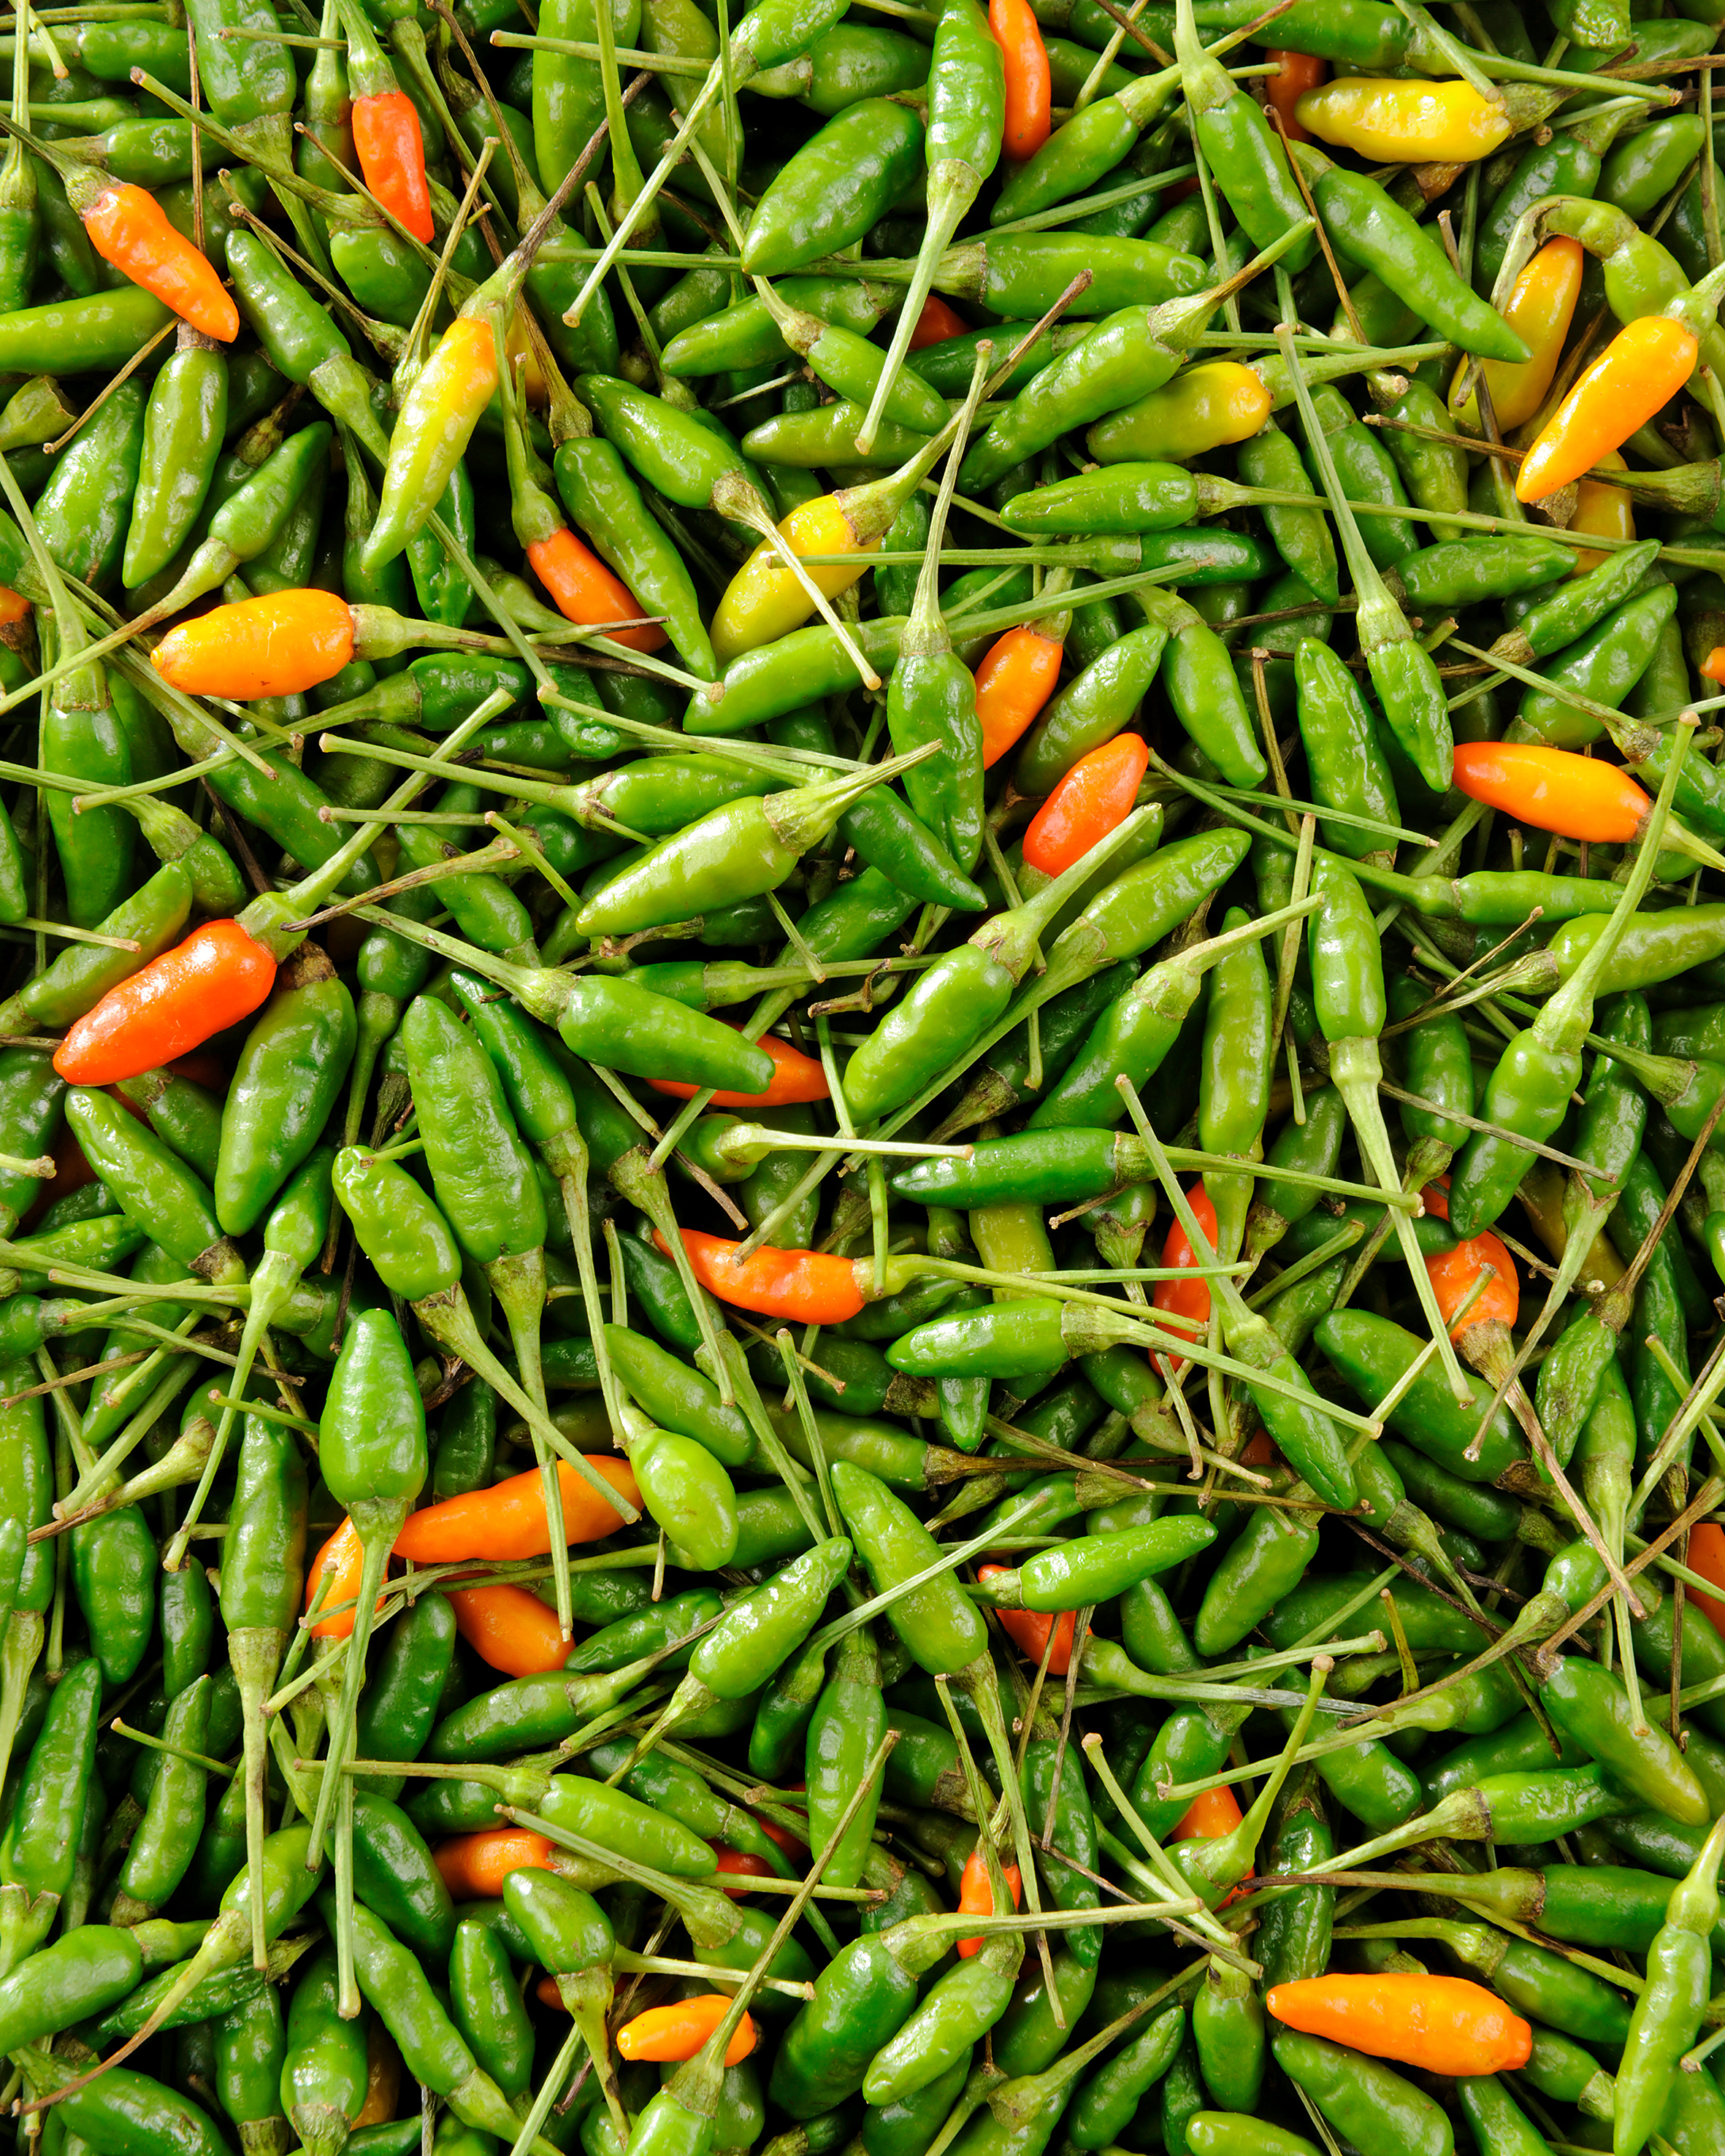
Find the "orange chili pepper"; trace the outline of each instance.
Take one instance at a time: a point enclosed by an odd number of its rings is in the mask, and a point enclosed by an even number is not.
[[[734,2001],[724,1994],[709,1994],[649,2009],[626,2023],[615,2035],[616,2049],[624,2059],[657,2061],[683,2061],[696,2056],[723,2020]],[[754,2022],[745,2011],[729,2041],[723,2062],[729,2068],[751,2055],[758,2041]]]
[[[1516,495],[1523,503],[1543,499],[1598,465],[1659,411],[1690,379],[1699,349],[1697,337],[1683,324],[1664,316],[1648,316],[1629,323],[1583,373],[1528,451],[1516,478]]]
[[[1491,1267],[1494,1276],[1465,1312],[1451,1326],[1451,1337],[1459,1341],[1477,1324],[1495,1322],[1508,1327],[1515,1324],[1519,1307],[1519,1283],[1509,1252],[1496,1235],[1486,1231],[1424,1262],[1446,1323],[1473,1291],[1486,1267]]]
[[[1712,1522],[1704,1522],[1691,1529],[1686,1558],[1689,1568],[1717,1584],[1719,1595],[1709,1595],[1692,1587],[1686,1589],[1687,1599],[1700,1609],[1717,1630],[1725,1635],[1725,1530]]]
[[[561,1668],[571,1649],[571,1641],[562,1635],[555,1613],[527,1589],[509,1584],[478,1589],[450,1589],[447,1594],[461,1635],[488,1666],[516,1677],[553,1672]]]
[[[1577,240],[1560,237],[1547,243],[1524,266],[1501,312],[1503,319],[1527,343],[1532,356],[1524,363],[1486,361],[1482,370],[1495,419],[1503,435],[1532,420],[1540,413],[1561,357],[1580,289],[1585,254]],[[1471,433],[1484,434],[1477,395],[1470,392],[1464,404],[1450,404],[1462,429]],[[1451,398],[1470,362],[1461,359],[1451,383]]]
[[[757,1042],[775,1064],[775,1075],[765,1090],[756,1095],[723,1090],[712,1094],[712,1105],[723,1107],[759,1108],[805,1104],[830,1096],[823,1065],[770,1033]],[[693,1099],[698,1088],[683,1082],[655,1079],[648,1081],[653,1091],[679,1099]]]
[[[571,622],[585,625],[633,620],[641,615],[641,606],[620,580],[568,529],[561,526],[545,540],[532,542],[524,548],[529,563],[560,612]],[[657,624],[610,631],[611,640],[635,650],[651,653],[668,641],[665,629]]]
[[[1464,793],[1525,824],[1581,842],[1626,844],[1640,837],[1654,804],[1649,796],[1621,767],[1603,760],[1534,743],[1485,742],[1456,745],[1454,782]]]
[[[410,1514],[394,1545],[395,1553],[421,1563],[442,1563],[478,1556],[494,1562],[512,1562],[545,1554],[551,1546],[541,1475],[534,1469],[485,1489],[465,1493]],[[571,1544],[600,1539],[616,1530],[621,1517],[568,1461],[557,1465],[567,1541]],[[586,1461],[631,1505],[639,1507],[640,1497],[634,1474],[626,1461],[608,1455],[588,1455]]]
[[[209,259],[175,228],[152,193],[131,183],[108,181],[87,201],[75,198],[75,204],[95,252],[135,285],[152,294],[193,328],[219,341],[232,342],[240,328],[238,310]],[[75,185],[69,192],[81,198],[84,190]]]
[[[433,1850],[434,1861],[454,1900],[493,1900],[501,1894],[503,1881],[511,1871],[522,1868],[554,1869],[555,1850],[547,1837],[518,1826],[501,1826],[445,1839]]]
[[[1130,812],[1149,761],[1149,744],[1143,737],[1125,732],[1094,750],[1073,766],[1058,783],[1027,829],[1022,853],[1026,864],[1051,878],[1058,875],[1115,829]]]
[[[1449,1219],[1449,1196],[1450,1178],[1446,1175],[1423,1187],[1420,1194],[1422,1203],[1427,1214],[1445,1222]]]
[[[361,172],[369,192],[422,244],[430,244],[435,236],[431,204],[427,183],[422,133],[417,111],[407,95],[400,90],[353,98],[351,126]]]
[[[918,351],[953,337],[967,334],[971,327],[940,295],[930,293],[925,300],[909,341],[909,350]]]
[[[1713,647],[1698,670],[1702,675],[1712,680],[1725,683],[1725,644]]]
[[[0,584],[0,627],[8,626],[21,619],[30,611],[31,603],[20,593],[8,587]]]
[[[1219,1839],[1241,1823],[1243,1815],[1231,1788],[1222,1786],[1208,1790],[1196,1799],[1167,1837],[1171,1842],[1193,1839]]]
[[[723,1844],[709,1845],[713,1848],[717,1873],[734,1878],[750,1879],[774,1876],[771,1868],[764,1858],[752,1852],[740,1851]],[[745,1898],[750,1889],[744,1886],[727,1886],[723,1890],[734,1899]]]
[[[1192,1281],[1169,1280],[1156,1282],[1152,1295],[1152,1306],[1159,1311],[1193,1321],[1198,1330],[1208,1324],[1212,1298],[1207,1279],[1202,1277]],[[1196,1265],[1199,1261],[1178,1219],[1171,1224],[1163,1245],[1161,1263],[1165,1266],[1185,1268]],[[1201,1179],[1187,1194],[1199,1225],[1213,1249],[1218,1229],[1214,1208]],[[1176,1374],[1185,1367],[1185,1358],[1170,1358]]]
[[[1053,1614],[1021,1609],[997,1609],[993,1613],[1007,1633],[1027,1658],[1040,1666],[1046,1652],[1049,1674],[1063,1677],[1068,1673],[1074,1646],[1076,1613],[1069,1610]],[[1011,1569],[999,1563],[985,1563],[978,1568],[978,1579],[985,1584]],[[1054,1642],[1051,1650],[1048,1645],[1051,1633]]]
[[[1050,131],[1052,100],[1051,66],[1038,21],[1027,0],[989,0],[989,28],[1003,56],[1006,89],[1002,151],[1009,161],[1020,164],[1033,156],[1048,140]]]
[[[1264,1467],[1277,1464],[1280,1457],[1267,1430],[1261,1426],[1255,1430],[1239,1455],[1241,1464],[1254,1467]]]
[[[976,711],[983,737],[983,765],[986,770],[1006,754],[1034,721],[1056,689],[1063,652],[1063,642],[1042,634],[1034,623],[1010,629],[991,646],[976,670]]]
[[[1313,138],[1295,116],[1298,99],[1307,91],[1317,89],[1329,78],[1327,63],[1312,55],[1285,49],[1266,48],[1265,60],[1276,63],[1276,71],[1263,80],[1267,103],[1278,119],[1285,138],[1291,141],[1310,141]]]
[[[355,628],[353,609],[338,595],[316,588],[287,590],[216,608],[172,628],[152,654],[152,665],[169,685],[190,695],[219,696],[239,701],[304,693],[335,676],[354,656]]]
[[[352,1635],[363,1569],[363,1548],[351,1520],[346,1520],[323,1544],[306,1572],[306,1606],[308,1612],[317,1598],[326,1573],[330,1575],[330,1584],[322,1594],[322,1605],[328,1609],[345,1603],[349,1606],[327,1618],[322,1618],[310,1627],[314,1638],[344,1639]],[[384,1601],[380,1594],[376,1609],[381,1613]]]
[[[1590,536],[1634,542],[1637,535],[1634,511],[1634,498],[1628,490],[1588,477],[1578,484],[1576,508],[1567,528]],[[1576,552],[1571,575],[1583,575],[1609,557],[1605,551],[1589,549]],[[1622,454],[1614,451],[1598,460],[1604,469],[1627,470]]]
[[[1295,1981],[1271,1988],[1264,2002],[1270,2014],[1290,2027],[1404,2066],[1450,2076],[1487,2075],[1520,2067],[1531,2055],[1532,2027],[1488,1989],[1468,1979],[1433,1975],[1341,1974]]]
[[[801,1323],[837,1324],[857,1315],[866,1301],[852,1261],[819,1251],[763,1247],[740,1259],[739,1241],[685,1228],[682,1238],[695,1276],[713,1295],[733,1306]],[[662,1252],[668,1247],[656,1230],[656,1242]]]
[[[985,1916],[995,1914],[991,1888],[984,1857],[979,1846],[968,1856],[961,1875],[958,1906],[959,1913]],[[1015,1911],[1022,1904],[1022,1882],[1019,1867],[1009,1864],[1002,1868]],[[971,1958],[980,1953],[985,1943],[984,1935],[959,1940],[957,1950],[960,1958]]]
[[[205,922],[181,942],[110,990],[91,1010],[72,1024],[54,1058],[54,1068],[71,1085],[102,1086],[170,1063],[253,1013],[266,1000],[276,977],[276,960],[234,920]]]

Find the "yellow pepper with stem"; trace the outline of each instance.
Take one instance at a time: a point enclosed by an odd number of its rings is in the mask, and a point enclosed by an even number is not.
[[[1521,335],[1532,351],[1532,358],[1519,365],[1492,361],[1484,362],[1482,371],[1498,433],[1504,438],[1538,413],[1557,372],[1578,296],[1585,256],[1578,241],[1559,238],[1549,241],[1524,267],[1502,311],[1504,321]],[[1463,402],[1456,401],[1470,363],[1464,359],[1452,381],[1449,406],[1463,432],[1483,435],[1486,431],[1477,395],[1470,387]]]
[[[1526,84],[1503,85],[1503,103],[1495,105],[1463,80],[1438,81],[1360,77],[1334,80],[1303,94],[1295,105],[1298,121],[1320,140],[1354,151],[1378,163],[1474,162],[1490,156],[1515,133],[1545,117],[1558,100]]]

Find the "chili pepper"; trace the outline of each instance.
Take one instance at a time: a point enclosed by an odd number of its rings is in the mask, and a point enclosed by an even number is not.
[[[1519,2066],[1527,2058],[1532,2037],[1529,2025],[1510,2014],[1483,1988],[1464,1979],[1383,1974],[1367,1977],[1326,1976],[1276,1985],[1266,1994],[1265,2005],[1274,2019],[1309,2035],[1346,2039],[1352,2050],[1440,2072],[1498,2071]]]
[[[620,2055],[629,2060],[681,2061],[694,2057],[720,2021],[730,2003],[724,1994],[711,1994],[648,2010],[635,2016],[617,2032],[616,2042]],[[735,2066],[754,2051],[758,2040],[754,2023],[745,2013],[731,2037],[723,2056],[726,2066]]]

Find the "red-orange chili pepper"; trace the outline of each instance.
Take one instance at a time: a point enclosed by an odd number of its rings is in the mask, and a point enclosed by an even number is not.
[[[487,1665],[515,1677],[548,1673],[561,1668],[570,1650],[571,1641],[561,1634],[555,1612],[526,1589],[511,1584],[476,1589],[450,1589],[448,1595],[461,1635]]]
[[[1600,759],[1533,743],[1484,742],[1456,745],[1454,782],[1464,793],[1522,823],[1582,842],[1626,844],[1640,838],[1654,805],[1649,796],[1621,767]]]
[[[1541,500],[1582,475],[1621,445],[1681,388],[1692,373],[1699,348],[1697,336],[1684,324],[1661,315],[1645,316],[1628,324],[1583,373],[1528,451],[1516,475],[1516,496],[1524,502]]]
[[[713,1106],[725,1107],[758,1108],[805,1104],[828,1097],[829,1089],[823,1065],[775,1035],[768,1033],[756,1043],[769,1055],[775,1066],[775,1075],[766,1089],[757,1095],[722,1090],[712,1095]],[[672,1097],[689,1100],[700,1089],[682,1081],[655,1079],[647,1081],[654,1091]]]
[[[1057,1615],[1022,1609],[998,1609],[993,1612],[1003,1629],[1027,1658],[1040,1666],[1046,1653],[1048,1673],[1063,1677],[1069,1671],[1074,1645],[1076,1612],[1065,1610]],[[978,1568],[978,1580],[985,1584],[1011,1568],[1000,1563],[986,1563]]]
[[[909,343],[909,350],[914,352],[950,338],[967,334],[971,326],[940,295],[930,293],[925,299]]]
[[[1263,79],[1266,101],[1278,118],[1285,139],[1293,141],[1310,141],[1313,137],[1295,117],[1295,107],[1300,95],[1318,87],[1328,79],[1328,64],[1314,55],[1285,49],[1266,48],[1264,59],[1277,64],[1275,72]]]
[[[153,668],[172,685],[189,695],[215,696],[240,701],[307,692],[338,674],[355,656],[355,619],[353,608],[338,595],[317,588],[287,590],[223,606],[177,624],[151,654]]]
[[[1025,832],[1022,851],[1025,863],[1050,877],[1059,875],[1117,827],[1130,812],[1149,761],[1149,744],[1142,736],[1125,732],[1097,747],[1074,764],[1058,782]]]
[[[620,580],[568,529],[562,526],[544,540],[529,542],[525,550],[529,563],[560,612],[571,622],[584,625],[635,620],[641,616],[641,607]],[[611,630],[610,639],[630,649],[648,653],[667,643],[667,632],[657,622],[639,627]]]
[[[695,2057],[723,2020],[734,2002],[727,1994],[709,1994],[651,2008],[636,2016],[616,2032],[615,2043],[620,2055],[627,2061],[682,2061]],[[752,2018],[745,2012],[729,2042],[724,2061],[727,2067],[737,2065],[753,2052],[759,2040]]]
[[[30,610],[31,603],[21,594],[9,587],[0,585],[0,627],[8,626],[23,619]]]
[[[1495,1994],[1469,1979],[1442,1976],[1386,1974],[1326,1976],[1273,1986],[1265,1999],[1269,2013],[1289,2026],[1415,2069],[1453,2076],[1489,2075],[1517,2068],[1526,2062],[1532,2051],[1532,2029]]]
[[[989,28],[1003,55],[1005,85],[1002,154],[1011,162],[1020,164],[1033,156],[1049,138],[1052,102],[1051,68],[1039,25],[1027,0],[989,0]]]
[[[1156,1283],[1152,1294],[1152,1306],[1159,1311],[1192,1321],[1196,1330],[1208,1324],[1212,1297],[1206,1277],[1192,1280],[1165,1280]],[[1163,1245],[1161,1264],[1167,1267],[1189,1268],[1199,1263],[1183,1228],[1177,1220],[1171,1224]],[[1214,1206],[1201,1180],[1188,1192],[1188,1200],[1199,1224],[1213,1248],[1218,1230]],[[1176,1373],[1185,1367],[1185,1358],[1172,1358],[1170,1364]]]
[[[237,306],[208,259],[176,229],[154,197],[139,186],[109,180],[95,183],[92,193],[75,174],[66,181],[68,192],[97,254],[134,284],[153,295],[193,328],[219,341],[232,342],[240,328]]]
[[[1449,1217],[1449,1194],[1450,1178],[1446,1175],[1423,1187],[1420,1194],[1423,1205],[1427,1214],[1447,1223]]]
[[[395,1553],[421,1563],[440,1563],[482,1557],[492,1562],[512,1562],[545,1554],[551,1548],[542,1476],[534,1469],[485,1489],[463,1493],[410,1515],[394,1545]],[[558,1463],[566,1539],[571,1544],[599,1539],[615,1531],[620,1517],[569,1462]],[[587,1463],[634,1507],[641,1502],[635,1476],[627,1462],[612,1455],[589,1455]]]
[[[428,245],[434,238],[433,215],[427,183],[423,137],[417,112],[409,96],[399,90],[380,95],[357,96],[353,99],[351,124],[356,152],[368,189],[417,239]]]
[[[1219,1839],[1240,1824],[1243,1815],[1232,1789],[1225,1785],[1208,1790],[1196,1799],[1171,1832],[1168,1840],[1176,1842],[1193,1839]]]
[[[958,1905],[959,1913],[986,1917],[996,1913],[991,1888],[984,1857],[979,1846],[968,1856],[961,1875]],[[1021,1905],[1022,1880],[1018,1866],[1009,1865],[1002,1867],[1014,1910]],[[980,1953],[986,1942],[983,1935],[959,1940],[957,1952],[961,1958],[971,1958]]]
[[[739,1258],[739,1242],[686,1228],[682,1236],[696,1278],[715,1296],[733,1306],[800,1323],[837,1324],[857,1315],[866,1301],[852,1261],[819,1251],[763,1247]],[[662,1236],[655,1233],[661,1250],[667,1249]]]
[[[101,1086],[170,1063],[258,1009],[269,995],[277,971],[276,959],[234,919],[205,922],[181,942],[110,990],[92,1009],[73,1023],[54,1057],[54,1069],[71,1085]]]
[[[501,1893],[504,1880],[511,1871],[522,1868],[556,1869],[556,1851],[545,1835],[519,1827],[502,1826],[445,1839],[433,1851],[434,1861],[451,1893],[456,1901],[496,1899]]]
[[[1519,1309],[1519,1281],[1510,1253],[1496,1235],[1486,1231],[1424,1262],[1439,1309],[1463,1357],[1496,1387],[1502,1386],[1514,1368],[1515,1353],[1511,1335]],[[1461,1306],[1478,1286],[1480,1291],[1464,1312]]]
[[[774,1876],[770,1866],[765,1859],[752,1852],[740,1851],[723,1844],[713,1844],[717,1872],[728,1877],[749,1880]],[[722,1889],[734,1899],[745,1898],[750,1889],[746,1886],[728,1886]]]
[[[996,641],[976,670],[976,707],[983,737],[983,767],[989,768],[1009,751],[1038,717],[1057,687],[1064,643],[1042,633],[1035,623],[1010,629]]]
[[[1717,1595],[1707,1594],[1692,1586],[1687,1590],[1688,1599],[1699,1608],[1722,1634],[1725,1634],[1725,1530],[1712,1522],[1702,1522],[1691,1530],[1686,1556],[1688,1568],[1714,1584],[1719,1590]]]
[[[308,1612],[321,1596],[322,1607],[335,1609],[336,1614],[317,1620],[310,1628],[315,1638],[346,1639],[353,1633],[363,1561],[363,1548],[351,1520],[347,1518],[320,1549],[306,1571],[306,1607]],[[380,1594],[377,1606],[380,1613],[384,1607],[384,1599]]]

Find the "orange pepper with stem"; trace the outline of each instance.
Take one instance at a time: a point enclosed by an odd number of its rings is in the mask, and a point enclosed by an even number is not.
[[[1630,322],[1583,372],[1524,457],[1516,481],[1516,499],[1526,503],[1542,500],[1600,464],[1685,386],[1693,372],[1699,351],[1699,338],[1686,323],[1655,314]]]
[[[984,1856],[979,1845],[967,1858],[960,1877],[958,1910],[960,1914],[989,1916],[996,1913],[991,1887]],[[1017,1866],[1002,1866],[1003,1876],[1015,1910],[1022,1904],[1022,1876]],[[986,1942],[983,1935],[959,1939],[957,1950],[960,1958],[970,1958],[980,1953]]]
[[[1142,736],[1125,732],[1098,747],[1073,766],[1058,782],[1027,829],[1022,844],[1024,863],[1050,877],[1059,875],[1120,824],[1131,811],[1149,761],[1149,744]]]
[[[487,1665],[513,1678],[548,1673],[561,1668],[570,1650],[570,1640],[562,1634],[555,1612],[526,1589],[507,1584],[476,1589],[451,1589],[447,1594],[461,1636]]]
[[[352,0],[337,0],[347,41],[347,74],[352,97],[351,126],[355,150],[365,185],[374,198],[416,239],[428,246],[435,236],[418,110],[400,88],[392,65],[378,44],[363,9]]]
[[[1192,1321],[1195,1332],[1208,1324],[1211,1309],[1211,1293],[1207,1279],[1201,1277],[1191,1281],[1166,1280],[1156,1282],[1151,1298],[1155,1310]],[[1189,1268],[1200,1262],[1178,1219],[1171,1224],[1163,1245],[1161,1261],[1164,1267]],[[1201,1179],[1187,1195],[1204,1235],[1214,1248],[1218,1232],[1215,1209]],[[1185,1358],[1171,1358],[1171,1367],[1176,1374],[1185,1367]]]
[[[1456,745],[1454,782],[1462,793],[1521,823],[1583,843],[1628,844],[1640,839],[1655,804],[1624,769],[1603,760],[1533,743],[1486,742]]]
[[[209,921],[112,989],[70,1028],[53,1058],[55,1070],[73,1086],[103,1086],[172,1062],[253,1013],[268,998],[277,970],[275,957],[232,919]]]
[[[708,1994],[651,2008],[636,2015],[616,2032],[615,2046],[623,2059],[665,2062],[687,2061],[698,2054],[723,2020],[734,2002],[727,1994]],[[745,2012],[731,2036],[723,2060],[727,2068],[739,2064],[754,2051],[758,2040],[754,2021]]]
[[[237,306],[208,259],[175,228],[152,194],[130,183],[99,179],[86,168],[61,164],[59,169],[69,197],[97,254],[133,283],[152,295],[193,328],[219,342],[232,343],[240,326]]]
[[[1040,1666],[1046,1654],[1048,1673],[1059,1677],[1068,1675],[1070,1666],[1075,1630],[1075,1611],[1063,1611],[1057,1615],[1022,1609],[997,1609],[993,1612],[1003,1629],[1027,1658]],[[984,1584],[1008,1572],[1011,1568],[997,1563],[986,1563],[978,1568],[978,1580]]]
[[[1514,1352],[1510,1336],[1519,1309],[1519,1281],[1508,1250],[1496,1235],[1486,1230],[1425,1261],[1439,1311],[1464,1358],[1495,1386],[1501,1384],[1514,1364]],[[1480,1283],[1489,1267],[1491,1276]],[[1475,1297],[1464,1312],[1469,1296]]]
[[[836,1325],[859,1314],[866,1301],[852,1260],[818,1251],[762,1246],[745,1257],[739,1257],[739,1241],[686,1228],[682,1236],[695,1277],[710,1293],[732,1306],[801,1324]],[[655,1231],[657,1247],[669,1254],[664,1238]]]
[[[1275,1985],[1264,2002],[1271,2015],[1291,2028],[1415,2069],[1450,2076],[1490,2075],[1520,2067],[1531,2055],[1532,2029],[1495,1994],[1472,1980],[1444,1976],[1388,1974],[1330,1975]]]
[[[1523,363],[1485,361],[1482,371],[1495,421],[1502,437],[1537,416],[1557,372],[1580,290],[1585,256],[1578,241],[1560,236],[1549,240],[1522,269],[1501,318],[1529,346],[1532,357]],[[1460,385],[1469,372],[1469,362],[1463,358],[1452,381],[1450,408],[1464,431],[1483,434],[1484,426],[1476,392],[1470,388],[1463,402],[1455,401]]]
[[[216,608],[172,628],[151,654],[152,666],[170,685],[192,696],[218,696],[237,702],[304,693],[338,674],[355,656],[355,610],[337,594],[317,588],[286,590]]]
[[[32,603],[10,587],[0,585],[0,628],[8,627],[23,619],[30,611]]]
[[[721,1090],[711,1095],[714,1106],[755,1109],[806,1104],[829,1097],[829,1088],[823,1065],[772,1034],[766,1034],[756,1042],[775,1064],[774,1075],[766,1089],[756,1095]],[[648,1081],[653,1091],[678,1099],[692,1099],[699,1089],[682,1081],[653,1079]]]
[[[440,1842],[431,1854],[440,1873],[455,1901],[496,1899],[501,1893],[504,1879],[514,1870],[523,1868],[556,1870],[558,1852],[544,1835],[510,1825],[451,1837]]]
[[[1266,102],[1279,121],[1284,137],[1290,141],[1310,141],[1311,135],[1295,116],[1298,100],[1306,91],[1317,90],[1328,78],[1328,64],[1316,56],[1285,49],[1265,48],[1264,59],[1276,64],[1275,72],[1263,79]]]
[[[1068,612],[1009,629],[991,645],[976,670],[976,709],[983,738],[982,764],[986,770],[1007,753],[1038,717],[1057,686],[1063,654],[1063,642],[1072,618]]]
[[[534,1469],[484,1489],[465,1492],[410,1514],[394,1547],[397,1554],[423,1564],[446,1563],[481,1557],[492,1563],[518,1561],[548,1553],[551,1547],[542,1476]],[[571,1544],[600,1539],[615,1531],[619,1516],[569,1462],[558,1463],[566,1539]],[[588,1464],[634,1507],[641,1502],[633,1472],[626,1460],[605,1455],[586,1455]]]
[[[1052,90],[1050,62],[1038,21],[1028,0],[990,0],[988,16],[990,30],[1003,56],[1005,97],[1002,152],[1010,162],[1022,163],[1037,153],[1048,139],[1051,122]]]

